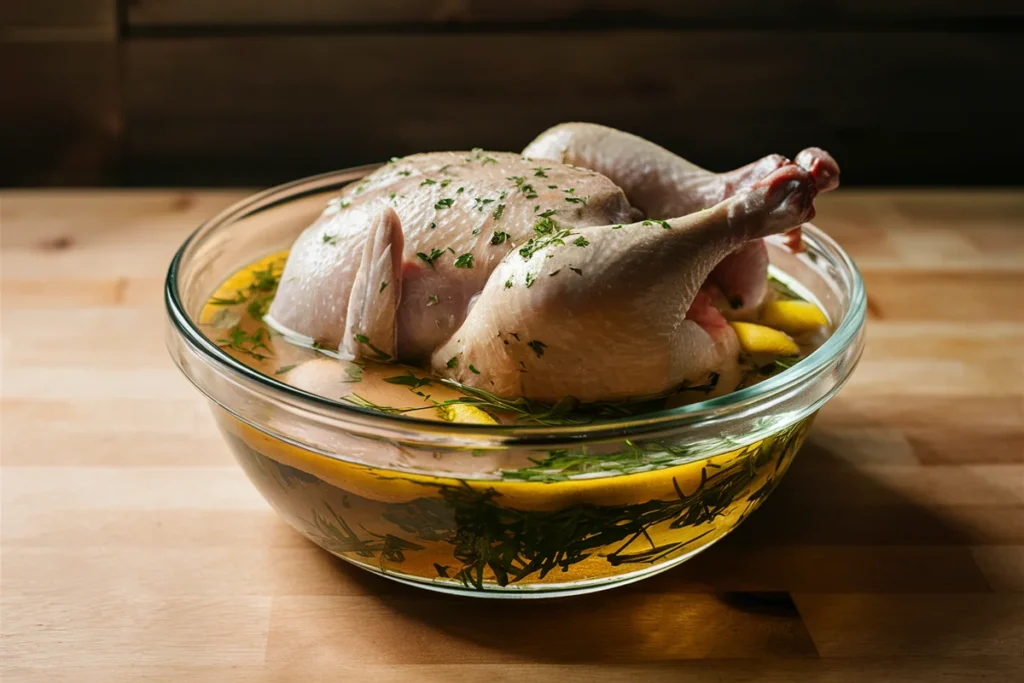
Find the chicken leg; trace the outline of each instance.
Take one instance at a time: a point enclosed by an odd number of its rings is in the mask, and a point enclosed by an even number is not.
[[[508,254],[493,272],[478,301],[456,334],[432,355],[432,368],[439,374],[500,395],[556,402],[568,394],[585,401],[624,399],[665,393],[687,380],[700,381],[711,370],[736,361],[735,339],[729,327],[704,314],[686,318],[706,278],[722,259],[747,242],[791,229],[812,217],[816,183],[810,173],[795,165],[783,166],[748,189],[707,209],[672,219],[571,229],[552,222],[538,224],[533,244]]]
[[[524,156],[540,159],[551,159],[600,172],[621,187],[632,204],[643,211],[648,218],[662,219],[684,215],[710,207],[751,186],[777,169],[792,162],[776,153],[729,172],[717,174],[702,168],[643,138],[597,124],[567,123],[553,127],[541,134],[523,151]],[[753,240],[724,260],[709,278],[733,308],[742,311],[757,307],[765,296],[768,259],[765,244]],[[810,173],[819,192],[830,191],[839,185],[839,167],[828,153],[818,148],[808,148],[797,154],[796,163]],[[798,244],[799,234],[794,233],[794,241]]]

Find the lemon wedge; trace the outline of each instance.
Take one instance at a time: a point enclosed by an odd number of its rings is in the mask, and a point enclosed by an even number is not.
[[[800,350],[796,343],[784,332],[763,325],[741,322],[730,322],[736,333],[740,344],[744,351],[753,354],[767,354],[777,356],[797,356]]]
[[[445,421],[468,424],[497,424],[497,421],[493,419],[490,415],[481,409],[471,405],[458,403],[455,403],[437,407],[438,416]]]
[[[774,301],[765,304],[762,310],[762,322],[769,327],[781,330],[791,335],[799,335],[817,330],[827,325],[828,321],[823,312],[812,303],[800,301]]]

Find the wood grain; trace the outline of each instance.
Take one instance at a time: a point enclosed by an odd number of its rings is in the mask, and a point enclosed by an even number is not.
[[[853,380],[822,412],[800,457],[766,506],[724,542],[673,571],[606,594],[540,603],[499,604],[433,595],[371,576],[330,557],[286,527],[253,489],[216,434],[204,400],[173,368],[163,347],[162,272],[180,241],[204,218],[246,193],[239,191],[40,191],[0,193],[0,516],[0,674],[7,683],[94,683],[185,680],[205,682],[340,681],[723,681],[1009,681],[1024,675],[1024,325],[1019,301],[1024,273],[1024,195],[1016,192],[841,192],[820,200],[819,223],[850,250],[865,274],[873,304],[866,354]]]

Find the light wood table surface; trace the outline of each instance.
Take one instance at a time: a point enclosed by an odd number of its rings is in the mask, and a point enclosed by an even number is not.
[[[822,413],[805,448],[772,498],[734,535],[687,564],[639,584],[587,597],[512,603],[446,597],[394,584],[336,561],[282,524],[234,464],[199,395],[172,365],[164,349],[163,277],[171,254],[197,223],[244,194],[240,191],[35,191],[0,193],[2,244],[2,530],[0,671],[4,682],[237,681],[517,681],[1011,681],[1024,673],[1024,192],[844,191],[820,199],[818,222],[853,254],[865,276],[871,301],[867,353],[849,385]]]

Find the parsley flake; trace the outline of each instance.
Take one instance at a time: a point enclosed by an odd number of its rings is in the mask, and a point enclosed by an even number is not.
[[[422,252],[417,252],[417,257],[424,261],[434,269],[434,263],[438,258],[444,254],[444,251],[433,247],[429,255]]]

